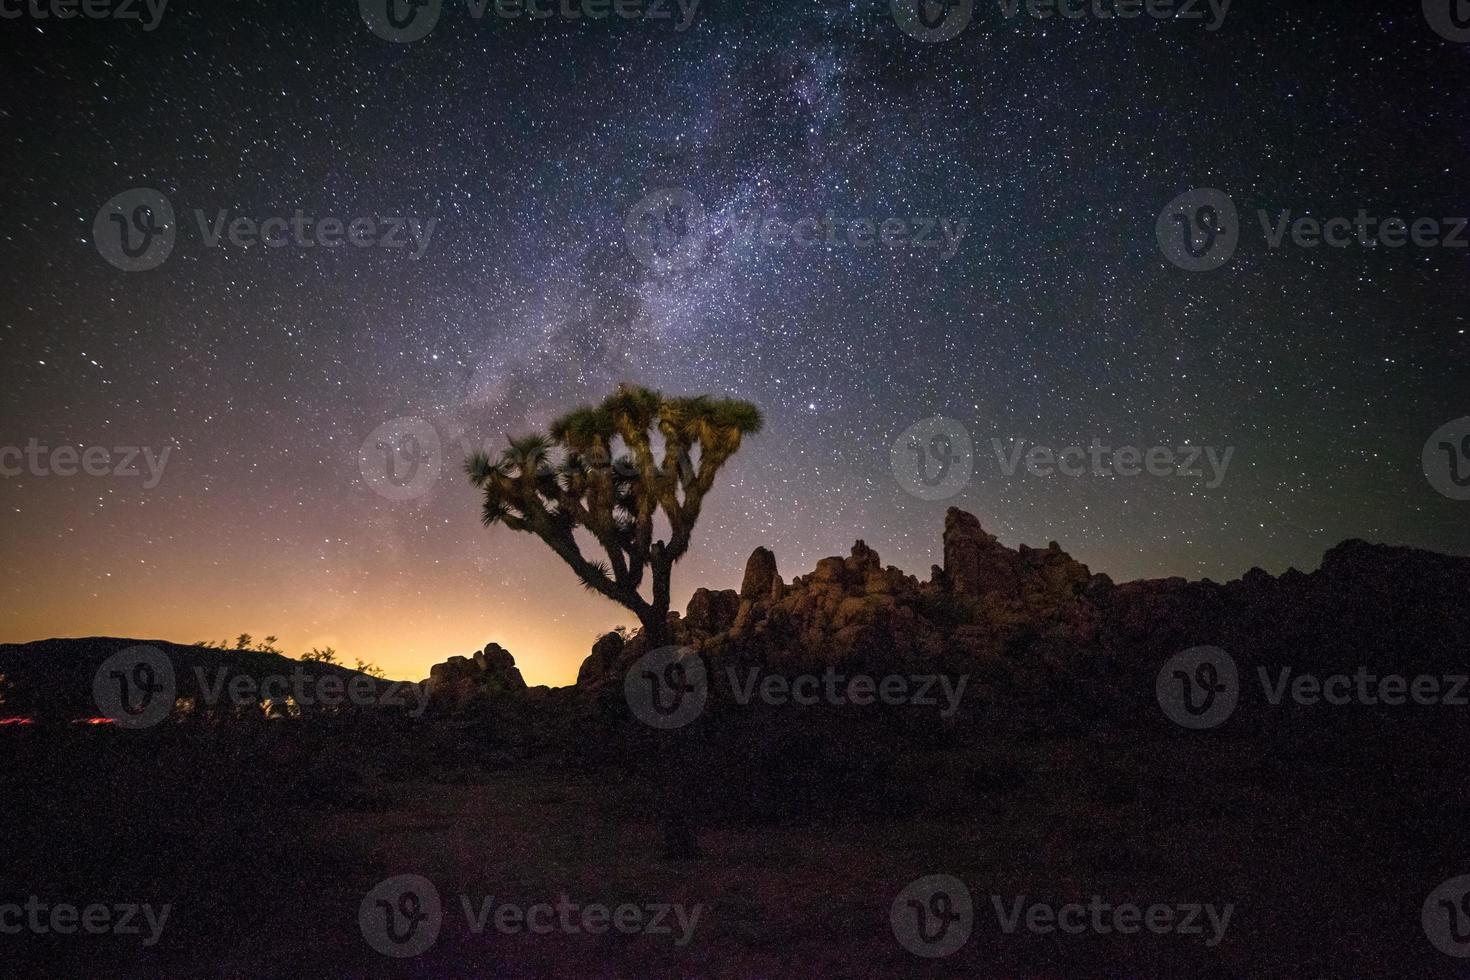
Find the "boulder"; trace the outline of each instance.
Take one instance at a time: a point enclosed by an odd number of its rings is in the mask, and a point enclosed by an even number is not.
[[[811,576],[812,580],[817,583],[831,583],[840,584],[845,577],[846,569],[844,559],[837,557],[828,557],[819,560],[816,567]]]
[[[748,557],[738,598],[755,601],[769,597],[779,579],[774,553],[765,547],[757,547]]]
[[[881,571],[881,560],[877,552],[867,546],[863,540],[859,539],[853,545],[850,555],[844,562],[844,566],[849,578],[858,581],[862,581],[868,573]]]
[[[511,654],[497,644],[489,643],[475,658],[477,664],[482,664],[482,682],[489,693],[510,692],[525,692],[527,686]]]
[[[470,657],[452,656],[444,662],[434,665],[426,682],[431,703],[452,711],[461,710],[473,702],[488,696],[526,693],[527,686],[511,654],[497,644],[491,643]]]
[[[724,632],[733,626],[742,601],[742,594],[732,590],[711,590],[701,587],[693,595],[689,601],[682,624],[689,630],[711,634]]]
[[[581,664],[576,682],[579,687],[595,683],[615,673],[625,646],[624,636],[616,632],[610,632],[600,637],[594,644],[590,654]]]

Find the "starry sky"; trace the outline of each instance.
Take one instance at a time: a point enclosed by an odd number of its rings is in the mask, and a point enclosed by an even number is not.
[[[678,608],[696,586],[735,587],[748,552],[769,545],[787,579],[863,538],[889,562],[927,578],[948,505],[970,510],[1008,545],[1054,541],[1115,580],[1172,575],[1234,579],[1250,567],[1315,569],[1325,548],[1349,536],[1470,554],[1470,504],[1437,494],[1421,471],[1421,450],[1434,429],[1470,413],[1467,248],[1270,248],[1255,215],[1470,215],[1470,47],[1437,36],[1417,4],[1235,3],[1219,31],[1183,21],[1008,18],[982,0],[968,29],[942,43],[906,35],[885,1],[709,0],[682,32],[674,20],[473,19],[455,2],[423,40],[396,44],[372,33],[355,3],[173,0],[155,29],[113,20],[0,19],[9,94],[1,106],[5,218],[0,224],[0,445],[169,448],[161,479],[23,472],[0,481],[0,641],[101,634],[180,641],[274,633],[290,653],[328,644],[409,678],[494,640],[512,651],[530,683],[569,684],[597,633],[633,617],[588,592],[533,537],[480,527],[477,496],[459,470],[464,451],[530,431],[627,379],[675,393],[743,396],[763,408],[768,426],[728,466],[674,580]],[[991,441],[1060,447],[1099,438],[1108,445],[1235,447],[1226,479],[1004,474]],[[208,244],[195,218],[293,216],[434,219],[426,250]],[[1168,261],[1155,234],[1161,208],[1191,188],[1222,189],[1240,210],[1240,245],[1221,269],[1191,273]],[[740,232],[741,222],[824,217],[966,222],[954,249],[770,241]],[[173,249],[156,269],[128,273],[106,262],[94,239],[99,208],[140,186],[161,192],[177,216]],[[974,442],[973,476],[947,499],[921,500],[894,475],[890,447],[909,426],[936,415],[958,421]],[[671,188],[693,195],[717,230],[684,268],[654,268],[629,245],[628,217],[651,192]],[[407,418],[435,433],[441,474],[402,500],[363,475],[382,425]]]

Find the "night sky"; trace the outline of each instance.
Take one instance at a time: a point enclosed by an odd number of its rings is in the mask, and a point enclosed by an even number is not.
[[[863,538],[889,562],[927,578],[949,505],[967,508],[1008,545],[1053,541],[1115,580],[1171,575],[1233,579],[1251,567],[1315,569],[1325,548],[1349,536],[1470,554],[1470,505],[1435,492],[1420,465],[1431,432],[1470,413],[1469,248],[1269,246],[1256,212],[1413,218],[1470,215],[1470,47],[1436,35],[1418,5],[1238,1],[1215,32],[1203,21],[1006,19],[992,0],[954,40],[924,43],[900,30],[886,2],[706,2],[685,31],[672,20],[473,19],[455,2],[423,40],[396,44],[373,34],[354,3],[173,0],[155,29],[109,20],[2,19],[4,221],[0,223],[0,445],[169,448],[161,478],[20,473],[0,480],[0,641],[101,634],[185,641],[274,633],[291,653],[326,644],[412,679],[446,656],[501,642],[533,683],[569,684],[597,633],[633,617],[590,593],[533,537],[480,527],[478,496],[459,470],[465,450],[529,431],[626,379],[678,394],[709,392],[754,400],[768,420],[725,471],[674,579],[678,608],[696,586],[735,587],[748,552],[769,545],[788,579]],[[954,248],[792,242],[717,231],[682,269],[641,263],[625,226],[645,195],[666,188],[692,193],[712,223],[815,218],[965,222]],[[991,443],[1084,447],[1096,436],[1107,445],[1235,448],[1225,478],[1004,475]],[[425,248],[208,246],[196,219],[293,217],[401,217],[435,223]],[[1239,210],[1239,247],[1218,270],[1191,273],[1167,260],[1155,230],[1164,205],[1194,187],[1224,190]],[[944,500],[910,495],[891,468],[892,445],[907,428],[934,415],[958,420],[974,442],[973,478]],[[100,208],[131,188],[156,188],[176,212],[172,252],[150,272],[111,266],[93,240]],[[393,419],[414,419],[440,442],[440,476],[404,500],[363,476]]]

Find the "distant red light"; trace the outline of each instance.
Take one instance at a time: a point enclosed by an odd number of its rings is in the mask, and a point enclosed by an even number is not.
[[[36,719],[31,717],[6,717],[0,719],[0,726],[27,726],[36,724]],[[116,723],[114,719],[106,717],[92,717],[72,719],[72,724],[97,725],[108,725]]]

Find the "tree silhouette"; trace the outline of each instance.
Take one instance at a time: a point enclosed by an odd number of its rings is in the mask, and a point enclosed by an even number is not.
[[[764,425],[760,411],[750,402],[706,396],[671,398],[650,389],[624,384],[597,406],[582,406],[553,421],[549,434],[511,438],[497,462],[481,451],[468,458],[465,468],[473,484],[484,492],[482,520],[487,527],[498,524],[537,536],[575,572],[585,587],[623,605],[638,617],[651,648],[667,644],[672,566],[686,553],[704,501],[722,467],[739,450],[744,436],[757,434]],[[576,531],[586,531],[607,556],[593,560],[583,555]],[[655,538],[660,514],[668,529],[668,538]],[[646,576],[650,583],[647,597],[642,592]]]
[[[299,659],[306,662],[313,662],[327,664],[334,664],[338,663],[338,659],[336,651],[329,646],[324,649],[319,649],[314,647],[309,651],[301,655]]]

